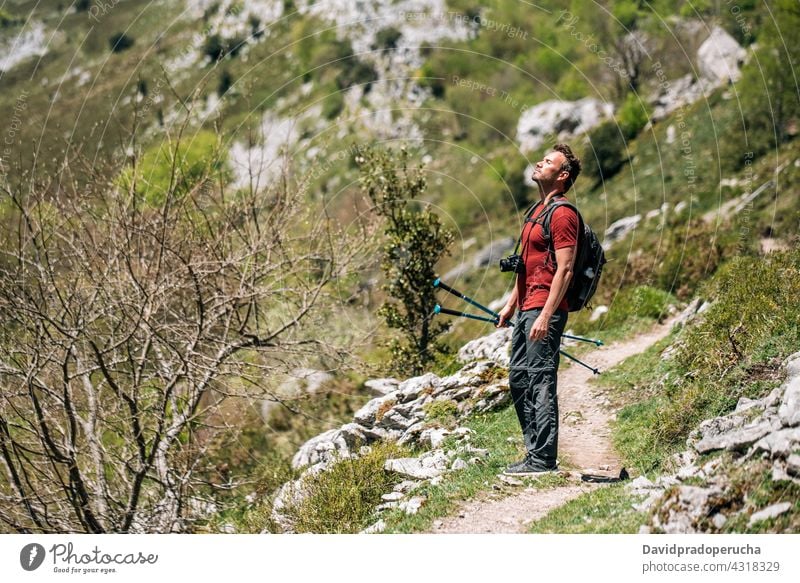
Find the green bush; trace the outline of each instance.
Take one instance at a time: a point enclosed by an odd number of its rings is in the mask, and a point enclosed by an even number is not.
[[[639,4],[634,0],[615,0],[612,7],[612,13],[614,17],[618,22],[620,26],[629,30],[635,28],[639,14]]]
[[[178,146],[167,141],[153,147],[141,156],[138,162],[135,175],[131,168],[126,169],[119,177],[118,182],[121,188],[130,189],[135,185],[136,190],[150,206],[160,206],[166,200],[168,192],[179,197],[185,194],[188,188],[195,187],[202,178],[227,178],[229,174],[226,154],[220,150],[217,135],[210,131],[200,131],[193,136],[186,136]]]
[[[800,112],[800,101],[797,96],[797,87],[794,78],[786,75],[786,71],[792,71],[800,59],[800,5],[794,0],[777,0],[774,4],[774,15],[759,34],[759,48],[742,70],[742,77],[737,86],[742,116],[739,122],[732,125],[726,132],[726,138],[722,142],[721,151],[728,169],[737,170],[743,167],[747,161],[776,149],[796,134],[796,125]]]
[[[393,27],[388,27],[380,30],[376,33],[375,40],[373,47],[375,49],[385,49],[389,50],[397,48],[397,43],[403,34],[397,29]]]
[[[713,11],[713,7],[710,0],[692,0],[684,3],[681,7],[679,13],[681,17],[688,18],[696,18],[699,16],[709,16]]]
[[[344,107],[344,99],[343,92],[337,89],[331,89],[329,94],[325,98],[322,109],[322,116],[326,119],[330,120],[335,118],[340,114]]]
[[[237,37],[226,39],[217,34],[213,34],[206,38],[203,48],[203,52],[215,62],[226,56],[235,57],[242,49],[246,43],[246,39]]]
[[[286,514],[294,523],[295,531],[303,533],[356,533],[367,526],[374,509],[381,501],[381,496],[390,491],[399,480],[396,474],[390,474],[384,470],[385,460],[406,455],[395,443],[381,444],[372,446],[370,452],[360,457],[343,459],[336,462],[327,470],[304,480],[304,488],[307,495],[298,505],[288,508]]]
[[[134,39],[125,33],[120,32],[114,34],[109,37],[109,44],[112,51],[116,53],[124,51],[132,47],[134,43]]]
[[[0,28],[14,26],[21,23],[23,21],[18,17],[16,17],[4,9],[0,8]]]
[[[385,320],[388,327],[399,331],[400,337],[392,341],[392,369],[401,374],[421,374],[430,363],[448,347],[440,342],[440,337],[449,327],[449,323],[433,320],[437,303],[436,290],[431,284],[436,277],[436,264],[448,253],[455,235],[429,207],[421,207],[420,202],[425,193],[427,185],[422,167],[409,167],[410,155],[405,148],[396,153],[371,147],[360,148],[356,158],[361,171],[360,182],[361,190],[374,205],[374,212],[383,219],[385,225],[381,264],[385,280],[383,288],[391,299],[381,306],[378,312]]]
[[[429,420],[439,422],[444,425],[450,425],[455,421],[458,409],[456,403],[450,400],[436,400],[438,401],[433,401],[423,406],[423,410]]]
[[[601,183],[615,175],[628,162],[627,146],[621,130],[614,121],[605,121],[589,133],[589,143],[582,158],[584,172],[589,178],[594,178],[596,183]]]
[[[373,66],[363,61],[353,58],[343,65],[343,69],[336,79],[337,86],[343,90],[355,85],[364,85],[363,89],[365,93],[369,91],[372,83],[378,79],[378,75]]]
[[[629,140],[636,137],[649,121],[649,115],[646,104],[642,99],[642,97],[633,93],[629,93],[618,111],[618,120],[620,128],[625,138]]]

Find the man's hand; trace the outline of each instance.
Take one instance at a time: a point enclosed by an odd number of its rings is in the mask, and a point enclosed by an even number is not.
[[[547,336],[551,315],[543,311],[540,314],[532,325],[529,336],[530,340],[535,341],[542,340]]]
[[[496,327],[499,328],[503,327],[510,319],[514,315],[516,308],[514,304],[506,305],[500,312],[498,322],[496,323]]]

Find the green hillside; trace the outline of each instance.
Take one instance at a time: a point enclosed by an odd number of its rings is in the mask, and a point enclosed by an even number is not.
[[[214,504],[214,512],[190,517],[180,529],[213,532],[228,524],[253,533],[270,527],[267,501],[293,475],[290,459],[304,441],[345,422],[371,397],[363,382],[389,374],[390,341],[398,337],[378,311],[388,298],[381,267],[384,230],[359,181],[358,147],[406,148],[427,184],[408,208],[432,210],[455,239],[435,268],[440,275],[467,264],[487,245],[518,234],[524,210],[538,195],[524,175],[556,141],[565,140],[582,156],[585,170],[570,194],[600,238],[616,221],[640,215],[636,227],[609,246],[603,280],[592,304],[609,308],[599,319],[588,310],[571,316],[567,328],[611,342],[648,328],[697,298],[717,301],[704,328],[688,334],[679,360],[665,364],[652,352],[611,372],[605,386],[618,400],[617,447],[639,474],[657,474],[702,419],[729,412],[739,397],[760,398],[775,386],[770,375],[797,346],[795,295],[800,218],[800,94],[794,69],[800,57],[800,12],[795,1],[708,2],[543,0],[539,2],[447,0],[445,12],[411,12],[405,3],[375,2],[362,21],[345,25],[348,14],[317,12],[305,1],[98,2],[50,3],[17,0],[0,7],[0,119],[0,217],[3,233],[2,361],[24,369],[37,359],[17,354],[16,342],[39,348],[50,333],[88,358],[119,347],[121,329],[132,347],[108,371],[100,364],[82,377],[105,399],[119,397],[131,417],[159,409],[161,423],[74,438],[92,451],[167,435],[170,421],[186,423],[169,438],[176,449],[171,461],[200,477],[187,488],[195,499]],[[717,26],[744,49],[740,80],[719,83],[657,118],[654,96],[688,78],[695,89],[707,76],[697,51]],[[573,136],[563,124],[530,149],[518,132],[526,111],[549,100],[572,102],[588,98],[613,107],[613,114]],[[487,304],[506,295],[513,281],[493,264],[466,269],[448,283]],[[441,339],[447,349],[431,365],[438,375],[458,370],[455,353],[466,341],[493,331],[491,324],[458,320]],[[193,402],[180,365],[203,372],[213,355],[226,353],[229,334],[239,333],[235,362],[223,364]],[[134,295],[108,293],[107,311],[86,315],[79,309],[112,277],[101,268],[112,263]],[[154,465],[155,441],[107,462],[78,461],[110,479],[136,456]],[[18,429],[35,406],[14,391],[0,420]],[[285,380],[296,368],[330,372],[313,391]],[[199,341],[192,345],[192,325],[218,308],[217,295],[231,297],[230,319],[197,324]],[[31,527],[48,533],[64,526],[90,530],[91,517]],[[16,302],[29,299],[44,312],[38,324],[26,320]],[[71,379],[80,415],[97,405]],[[79,379],[82,364],[67,349],[63,370]],[[0,381],[7,387],[25,386],[7,363]],[[143,362],[160,340],[162,370]],[[0,513],[0,531],[17,531],[21,525]],[[694,375],[689,383],[662,384],[666,375]],[[740,345],[727,335],[738,326],[747,328]],[[104,341],[70,332],[86,325]],[[366,526],[362,517],[348,517],[347,530]],[[144,398],[138,413],[124,391]],[[135,312],[152,301],[164,310]],[[399,521],[398,532],[424,528]],[[0,493],[15,491],[4,474]],[[115,373],[132,386],[115,386]],[[114,239],[116,226],[129,240]]]

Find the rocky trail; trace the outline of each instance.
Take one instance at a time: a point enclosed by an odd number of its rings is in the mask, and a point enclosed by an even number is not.
[[[599,389],[589,383],[592,372],[579,365],[565,367],[563,358],[558,381],[560,425],[559,436],[559,459],[565,484],[553,488],[539,489],[520,480],[500,477],[493,489],[463,504],[452,516],[435,522],[431,533],[525,533],[531,523],[583,493],[602,486],[601,484],[581,481],[581,474],[618,476],[622,466],[611,442],[610,423],[615,417],[608,400]],[[669,334],[673,324],[672,319],[630,339],[592,350],[587,357],[591,364],[603,371],[616,365],[629,357],[642,352]]]

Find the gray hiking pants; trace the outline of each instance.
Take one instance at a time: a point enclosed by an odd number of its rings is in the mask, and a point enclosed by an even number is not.
[[[522,431],[527,452],[535,460],[549,466],[556,465],[559,420],[557,396],[557,375],[561,337],[567,321],[568,313],[562,310],[556,310],[550,321],[546,338],[539,341],[530,341],[529,334],[532,326],[541,312],[540,308],[520,312],[513,330],[509,380],[511,394]]]

